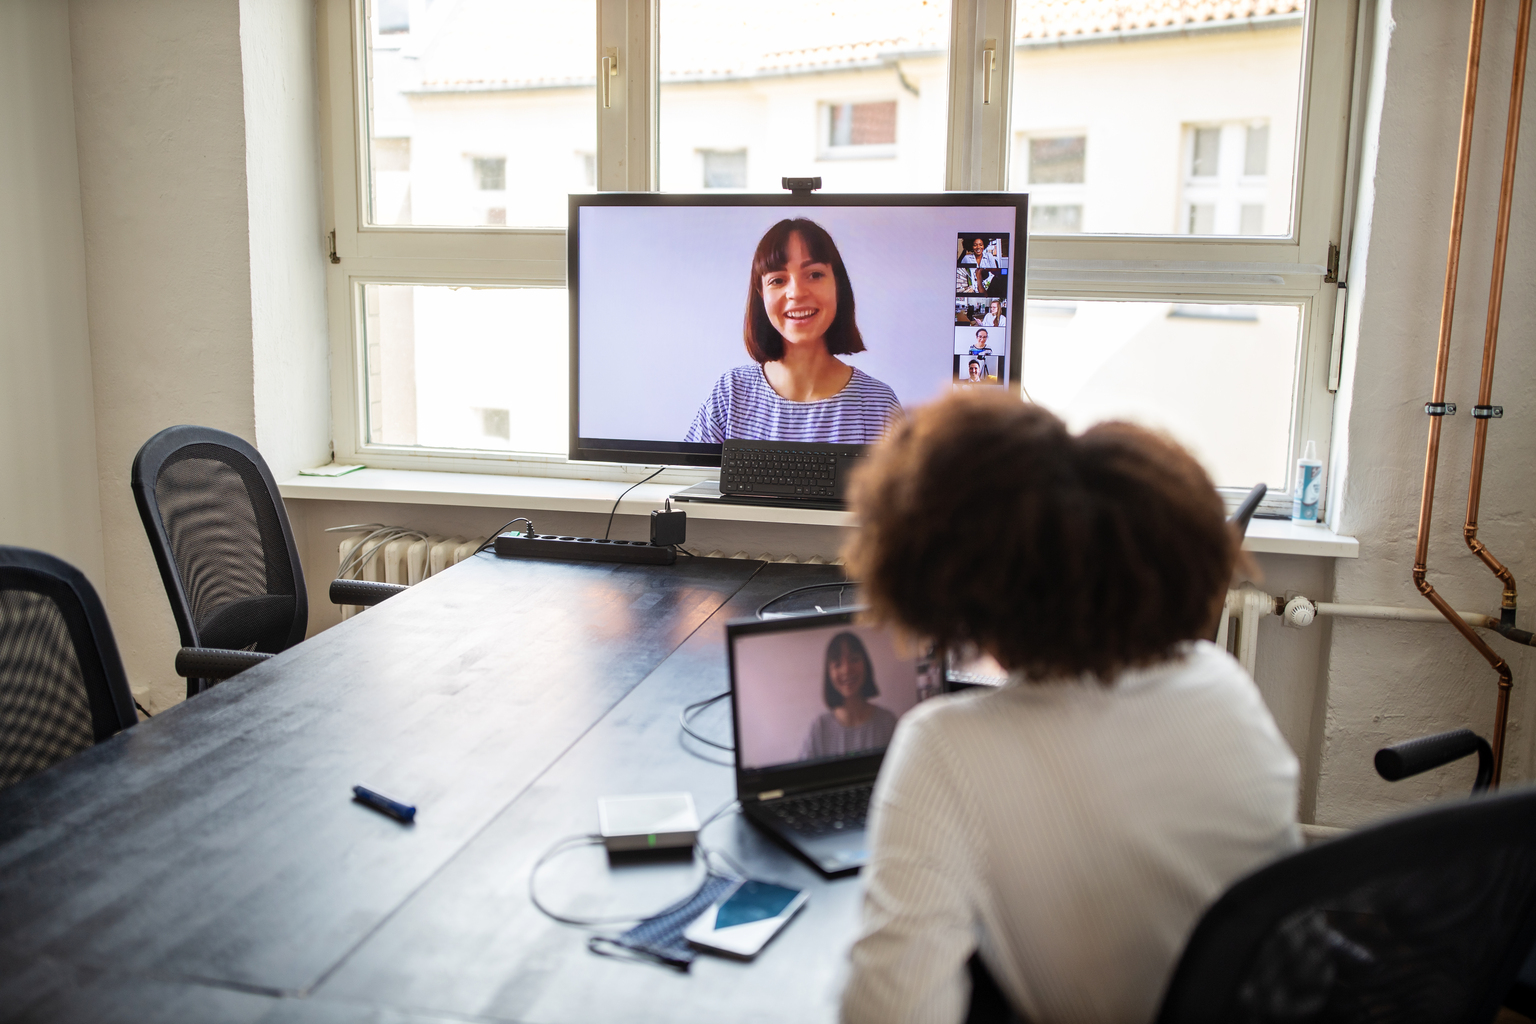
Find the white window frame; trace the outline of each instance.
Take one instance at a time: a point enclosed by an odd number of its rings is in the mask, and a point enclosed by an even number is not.
[[[1343,236],[1352,88],[1358,101],[1362,65],[1354,45],[1365,0],[1311,0],[1304,26],[1300,129],[1294,156],[1291,230],[1288,235],[1262,238],[1173,235],[1062,235],[1031,238],[1027,284],[1031,299],[1112,299],[1239,304],[1290,303],[1302,306],[1301,351],[1291,434],[1294,460],[1307,440],[1315,440],[1326,463],[1331,437],[1330,361],[1336,365],[1335,286],[1328,272],[1331,247],[1348,246]],[[438,450],[367,443],[362,288],[368,282],[564,288],[565,231],[554,229],[369,225],[362,179],[367,142],[365,76],[369,40],[365,0],[320,0],[321,115],[327,222],[334,239],[327,286],[332,340],[332,420],[336,460],[372,466],[619,479],[634,475],[630,466],[568,462],[562,455]],[[952,0],[946,183],[953,190],[1006,190],[1014,140],[1009,119],[1014,62],[1029,57],[1013,47],[1014,0]],[[654,190],[658,183],[658,0],[594,0],[598,11],[593,74],[606,56],[617,64],[605,107],[595,92],[597,187],[601,190]],[[675,480],[698,479],[708,472],[669,469]]]

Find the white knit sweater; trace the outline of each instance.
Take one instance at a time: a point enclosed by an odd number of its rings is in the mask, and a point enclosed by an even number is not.
[[[977,948],[1011,1002],[1035,1024],[1135,1024],[1153,1019],[1169,976],[1198,917],[1233,881],[1296,846],[1297,763],[1247,673],[1213,643],[1189,643],[1176,660],[1124,674],[1108,688],[1090,680],[1033,685],[1016,679],[997,691],[976,691],[924,702],[901,720],[877,782],[871,813],[871,861],[864,873],[864,920],[841,1010],[844,1024],[962,1021],[970,994],[964,963]]]

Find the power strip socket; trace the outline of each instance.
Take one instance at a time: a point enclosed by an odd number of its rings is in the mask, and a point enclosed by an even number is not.
[[[494,551],[500,557],[515,557],[670,565],[674,564],[677,556],[672,548],[655,546],[643,541],[607,540],[579,537],[543,535],[527,536],[520,533],[504,533],[495,538]]]

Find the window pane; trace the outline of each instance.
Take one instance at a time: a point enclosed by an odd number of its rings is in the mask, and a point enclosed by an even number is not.
[[[1096,233],[1287,234],[1291,231],[1294,153],[1298,131],[1305,0],[1164,3],[1153,0],[1017,0],[1012,123],[1015,133],[1010,188],[1030,191],[1033,205],[1078,205],[1082,211],[1077,230]],[[1043,158],[1053,139],[1077,138],[1083,147],[1078,178],[1057,178]],[[1080,183],[1077,196],[1050,192],[1068,181]],[[1040,218],[1035,229],[1041,233],[1067,233],[1067,226],[1050,227]],[[1253,231],[1245,207],[1260,208],[1260,226]]]
[[[592,190],[595,179],[595,79],[592,61],[596,6],[590,2],[539,3],[532,0],[466,0],[420,4],[397,0],[369,0],[370,17],[368,198],[370,223],[457,226],[563,227],[567,220],[567,194]]]
[[[813,0],[790,0],[767,6],[704,0],[660,0],[661,74],[660,111],[660,178],[663,191],[689,192],[724,187],[777,192],[784,176],[821,176],[827,191],[932,191],[944,188],[947,105],[948,0],[851,0],[834,4]],[[740,184],[718,184],[717,165],[707,154],[735,154]]]
[[[745,150],[729,151],[704,150],[701,154],[703,165],[703,187],[709,189],[745,189],[747,181],[747,155]]]
[[[1219,486],[1246,487],[1261,481],[1280,491],[1287,487],[1294,391],[1299,361],[1300,307],[1292,305],[1234,305],[1103,301],[1035,300],[1028,302],[1022,381],[1031,398],[1062,416],[1077,431],[1105,419],[1126,419],[1169,432],[1196,455]]]
[[[363,286],[368,443],[385,445],[563,454],[567,451],[568,365],[567,292],[556,288],[495,288],[374,284]]]
[[[1086,139],[1083,135],[1052,138],[1033,138],[1029,140],[1029,175],[1028,180],[1030,184],[1064,183],[1084,183]]]

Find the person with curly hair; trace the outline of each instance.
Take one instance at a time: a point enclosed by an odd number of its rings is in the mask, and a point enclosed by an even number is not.
[[[1022,1017],[1033,1022],[1150,1022],[1185,941],[1202,912],[1235,880],[1298,846],[1296,761],[1246,671],[1208,640],[1241,552],[1219,496],[1201,466],[1172,440],[1128,423],[1105,423],[1075,435],[1053,414],[1000,390],[959,393],[921,410],[894,430],[855,481],[850,502],[861,528],[844,554],[875,619],[954,651],[984,651],[1010,672],[1007,684],[928,700],[900,719],[872,796],[862,927],[841,1009],[845,1023],[964,1020],[971,986],[968,963],[975,954]]]

